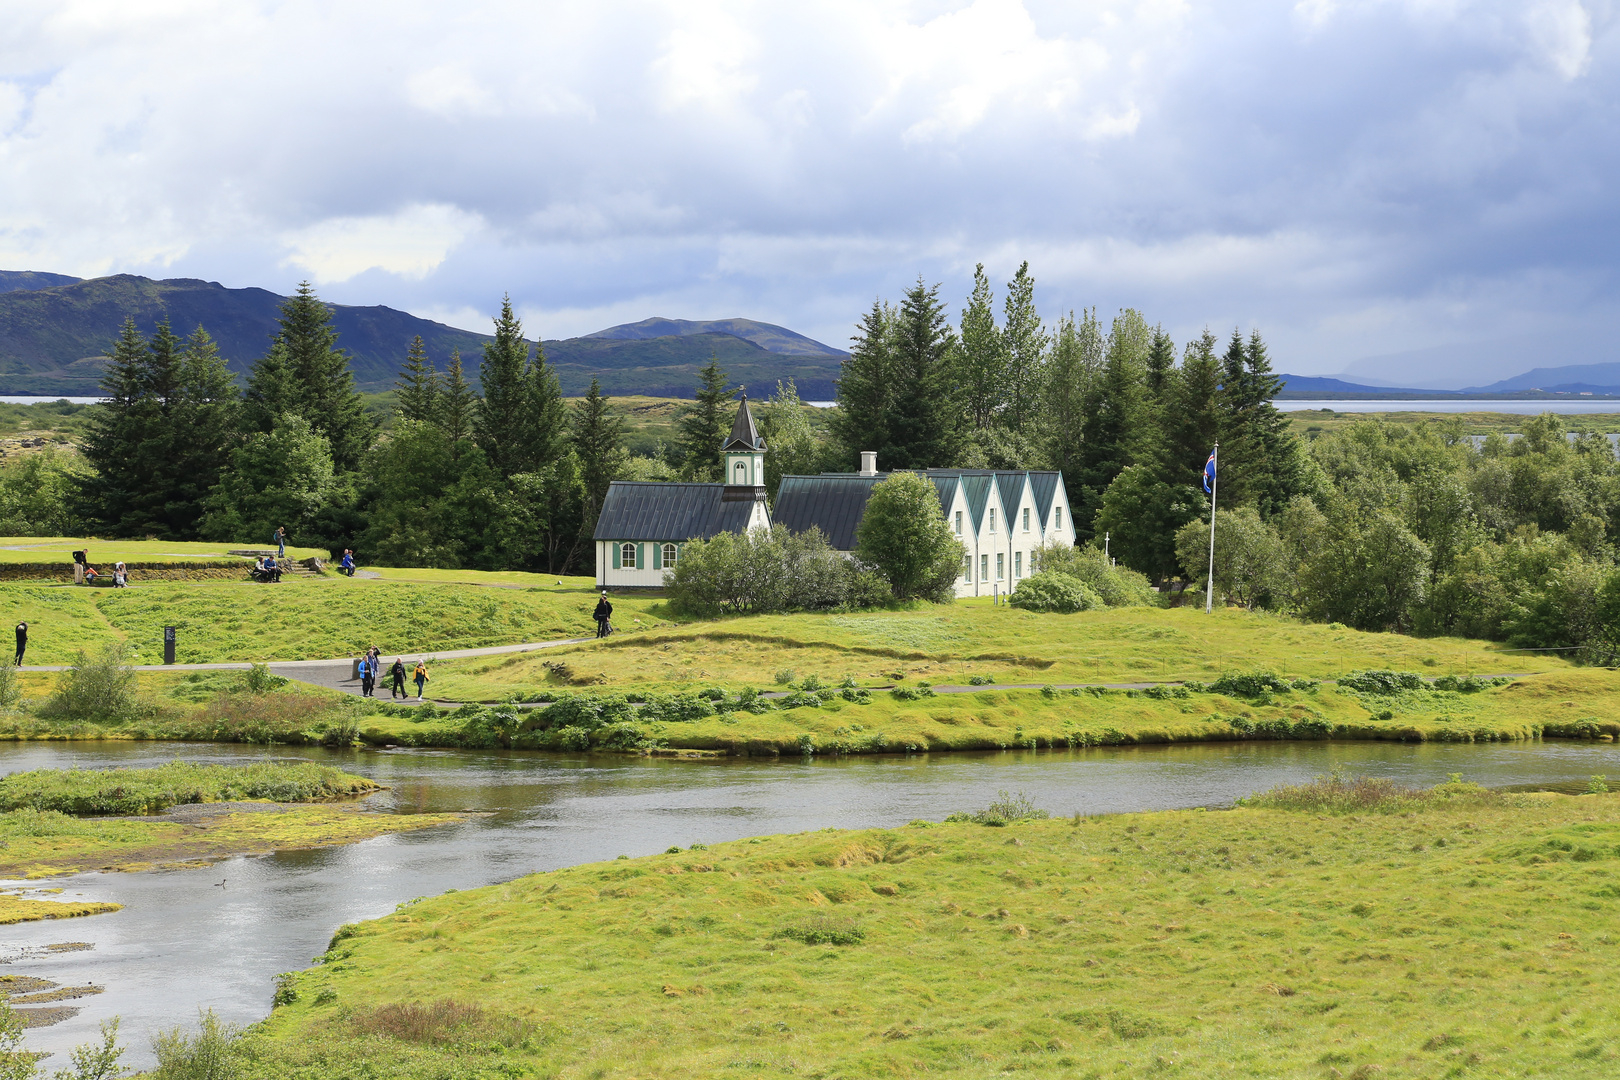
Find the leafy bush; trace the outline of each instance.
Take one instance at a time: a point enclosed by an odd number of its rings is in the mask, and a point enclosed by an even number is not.
[[[871,694],[866,688],[846,687],[840,691],[840,696],[847,701],[860,704],[868,704],[871,700]]]
[[[1280,786],[1236,801],[1241,806],[1324,814],[1379,813],[1384,814],[1413,812],[1454,803],[1484,803],[1499,800],[1500,796],[1478,785],[1462,781],[1459,774],[1453,774],[1447,782],[1426,790],[1402,786],[1389,779],[1364,776],[1347,777],[1337,772],[1328,776],[1318,776],[1309,784]]]
[[[775,684],[780,685],[790,685],[795,682],[797,677],[794,669],[788,668],[779,670],[775,673],[774,680]]]
[[[467,1045],[492,1042],[507,1046],[520,1044],[533,1030],[533,1024],[521,1019],[491,1013],[476,1005],[443,999],[430,1003],[399,1003],[358,1011],[348,1019],[356,1034],[380,1036],[404,1042],[432,1045]]]
[[[79,650],[73,665],[59,678],[56,691],[41,710],[41,715],[51,718],[86,721],[118,721],[132,719],[142,711],[136,696],[136,678],[128,659],[127,646],[121,642],[111,642],[93,659]]]
[[[1421,676],[1410,672],[1398,672],[1387,670],[1368,670],[1354,672],[1337,680],[1340,687],[1378,696],[1392,696],[1404,691],[1421,689],[1424,685]]]
[[[160,812],[174,805],[262,798],[278,802],[305,802],[364,793],[379,788],[372,780],[313,763],[218,766],[175,762],[153,769],[65,770],[47,769],[11,774],[0,779],[0,811],[27,808],[75,814],[140,814]]]
[[[1069,613],[1096,609],[1105,605],[1096,591],[1077,578],[1065,573],[1056,571],[1041,571],[1020,581],[1008,600],[1012,606],[1036,612]]]
[[[815,916],[786,926],[779,930],[775,936],[795,940],[807,945],[856,945],[864,941],[864,930],[852,920],[835,918],[830,916]]]
[[[692,541],[684,545],[678,565],[664,576],[672,609],[680,614],[703,617],[725,614],[754,614],[867,605],[870,583],[860,579],[865,569],[832,549],[818,528],[795,534],[779,525],[769,530],[752,530],[744,534],[722,533],[707,541]],[[879,604],[890,599],[885,586]]]
[[[896,598],[925,600],[941,603],[955,599],[955,584],[961,573],[964,548],[945,521],[934,484],[920,473],[897,471],[872,486],[856,535],[858,560],[883,575]]]
[[[652,722],[688,722],[714,715],[717,711],[714,705],[702,695],[693,693],[666,695],[649,694],[641,713],[642,718]]]
[[[823,703],[822,698],[816,694],[803,691],[795,691],[775,700],[778,708],[785,710],[800,707],[820,707]]]
[[[631,722],[635,717],[635,711],[623,695],[611,694],[604,695],[570,694],[561,697],[552,704],[532,715],[527,726],[548,729],[573,727],[588,731],[612,724]]]
[[[254,663],[243,678],[243,685],[250,693],[259,694],[271,692],[288,685],[289,679],[272,674],[265,663]]]
[[[897,687],[891,691],[891,697],[895,700],[905,701],[918,700],[935,697],[935,693],[928,684],[921,684],[915,688]]]
[[[1208,686],[1209,692],[1241,697],[1255,697],[1274,692],[1287,692],[1291,686],[1271,672],[1262,670],[1248,673],[1230,674],[1224,675]]]
[[[158,1062],[158,1068],[150,1074],[153,1080],[233,1080],[240,1075],[240,1028],[220,1021],[212,1010],[200,1011],[197,1034],[189,1036],[179,1027],[159,1033],[152,1038],[153,1050]]]
[[[1058,572],[1079,580],[1099,596],[1103,604],[1112,607],[1157,605],[1159,597],[1146,576],[1123,566],[1112,565],[1102,551],[1095,547],[1075,547],[1067,544],[1055,543],[1039,547],[1031,553],[1031,567],[1038,572]]]
[[[1022,792],[1012,795],[1005,791],[1000,791],[997,798],[984,809],[974,813],[956,813],[945,818],[949,822],[971,822],[994,827],[1000,827],[1025,821],[1046,819],[1050,816],[1048,812],[1034,806]]]
[[[987,676],[975,675],[969,677],[968,681],[969,685],[980,686],[994,684],[994,679]]]
[[[1190,697],[1190,690],[1184,686],[1154,686],[1146,688],[1141,691],[1142,696],[1158,700],[1165,700]]]
[[[1509,679],[1497,679],[1463,676],[1446,675],[1434,679],[1433,689],[1461,693],[1475,693],[1509,681]]]

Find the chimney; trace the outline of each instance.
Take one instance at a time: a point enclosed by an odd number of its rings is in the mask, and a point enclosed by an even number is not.
[[[876,451],[862,451],[860,455],[861,459],[860,475],[865,476],[873,476],[877,475],[876,457]]]

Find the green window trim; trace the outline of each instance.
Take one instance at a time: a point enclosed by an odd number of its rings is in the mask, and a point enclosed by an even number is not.
[[[657,570],[662,569],[662,545],[658,543],[653,543],[653,552],[652,569]]]
[[[636,564],[637,568],[645,568],[647,564],[645,556],[645,543],[636,543]]]
[[[612,554],[611,558],[612,568],[616,570],[621,569],[621,564],[620,547],[619,542],[611,542]]]

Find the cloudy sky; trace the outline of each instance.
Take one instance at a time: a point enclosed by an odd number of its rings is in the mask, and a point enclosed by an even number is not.
[[[1260,327],[1281,370],[1457,385],[1551,364],[1620,360],[1620,283],[1615,272],[1620,37],[1611,0],[1284,2],[954,2],[632,3],[117,0],[0,0],[0,268],[196,277],[286,291],[306,276],[338,303],[383,303],[479,330],[508,291],[534,334],[560,338],[650,316],[762,318],[842,346],[858,313],[923,275],[959,308],[978,261],[1000,282],[1029,259],[1043,313],[1135,306],[1183,340],[1203,328]]]

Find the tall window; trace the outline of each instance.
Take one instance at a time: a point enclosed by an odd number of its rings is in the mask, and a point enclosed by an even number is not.
[[[737,461],[734,468],[734,483],[738,485],[742,485],[746,483],[746,464],[742,461]]]
[[[1062,506],[1056,506],[1054,509],[1054,526],[1056,530],[1061,530],[1063,526]]]
[[[622,568],[628,569],[632,569],[636,568],[636,545],[632,543],[624,543],[621,547],[621,560]]]
[[[971,582],[972,578],[972,565],[971,556],[963,556],[962,577],[964,581]]]
[[[996,510],[992,507],[989,511],[989,532],[995,532],[996,528]]]
[[[1013,575],[1015,580],[1022,578],[1022,552],[1014,552],[1013,561]]]
[[[1030,509],[1026,507],[1022,509],[1022,525],[1023,531],[1029,532],[1030,528]]]
[[[962,534],[962,527],[963,515],[961,511],[956,511],[955,516],[955,534],[959,536]]]
[[[981,555],[980,570],[980,582],[988,580],[988,555]]]
[[[996,580],[1000,581],[1004,579],[1004,553],[996,553]]]
[[[667,569],[673,569],[676,565],[678,553],[677,545],[671,543],[663,544],[662,553],[662,559],[663,567]]]

